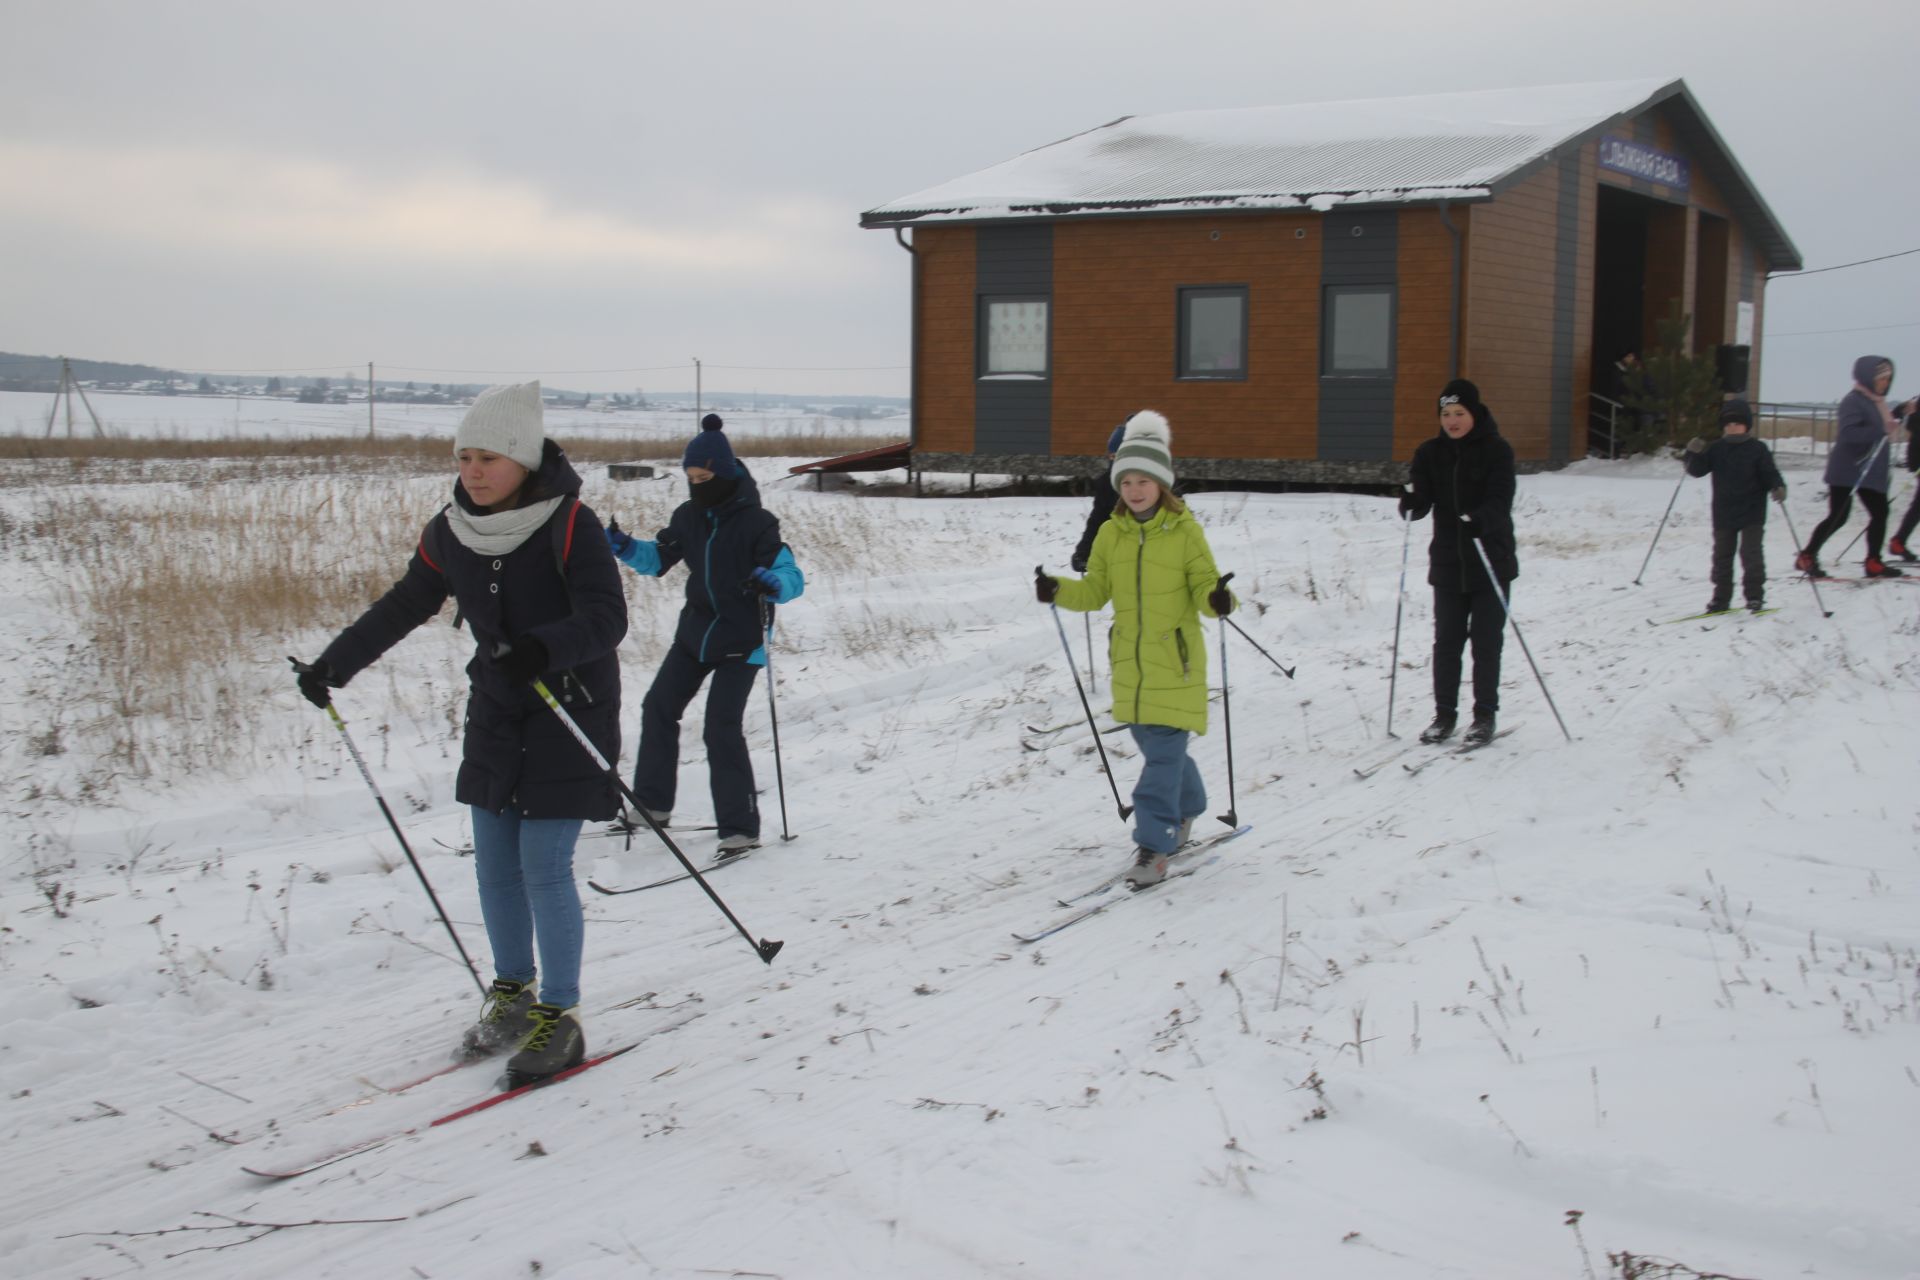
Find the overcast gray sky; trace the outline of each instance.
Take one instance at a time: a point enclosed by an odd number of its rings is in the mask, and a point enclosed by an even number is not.
[[[1905,0],[1674,0],[1576,5],[1555,0],[1343,3],[907,3],[494,3],[487,0],[339,0],[299,6],[245,0],[0,0],[0,350],[155,363],[184,369],[340,372],[377,361],[383,377],[494,382],[525,371],[583,389],[687,387],[698,355],[710,388],[906,394],[908,261],[889,233],[858,230],[860,211],[1122,115],[1647,76],[1683,76],[1813,268],[1920,247],[1920,6]],[[1895,390],[1920,386],[1920,256],[1769,285],[1765,396],[1830,399],[1843,393],[1854,354],[1886,353],[1904,365]]]

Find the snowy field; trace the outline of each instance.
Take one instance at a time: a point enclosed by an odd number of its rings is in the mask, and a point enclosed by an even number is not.
[[[369,425],[367,403],[311,404],[262,397],[162,396],[88,392],[85,402],[73,399],[73,435],[86,438],[95,432],[86,407],[90,405],[107,435],[122,437],[214,440],[239,437],[297,438],[364,435]],[[549,434],[571,438],[682,439],[696,430],[700,416],[691,405],[607,412],[597,399],[590,408],[548,406],[545,417]],[[718,405],[731,434],[873,434],[877,441],[907,438],[905,418],[850,421],[795,409],[734,408]],[[53,436],[67,436],[67,401],[39,393],[0,391],[0,433],[39,437],[47,433],[51,414]],[[374,405],[374,429],[382,435],[451,435],[466,406],[380,402]]]
[[[557,1087],[277,1184],[244,1173],[423,1124],[489,1092],[484,1066],[383,1095],[441,1062],[478,1002],[398,845],[328,722],[296,696],[283,655],[311,656],[347,616],[208,647],[209,710],[139,727],[143,766],[118,777],[96,747],[127,731],[69,643],[82,627],[42,539],[75,500],[98,504],[100,538],[181,488],[148,480],[0,484],[4,822],[0,1251],[8,1274],[38,1277],[1004,1277],[1595,1280],[1624,1252],[1752,1280],[1919,1278],[1920,886],[1914,771],[1920,704],[1920,584],[1827,584],[1822,618],[1777,514],[1768,529],[1774,615],[1653,627],[1706,603],[1707,483],[1686,486],[1641,587],[1630,586],[1679,475],[1676,462],[1590,463],[1520,481],[1518,618],[1575,741],[1565,741],[1517,644],[1506,647],[1502,740],[1471,757],[1397,748],[1385,733],[1402,527],[1382,498],[1204,494],[1193,503],[1247,607],[1235,620],[1298,674],[1291,681],[1230,635],[1234,805],[1254,830],[1197,871],[1031,947],[1013,941],[1125,861],[1128,841],[1084,730],[1023,749],[1024,730],[1080,716],[1052,616],[1031,599],[1032,565],[1064,566],[1085,512],[1081,499],[915,499],[812,489],[753,462],[810,578],[774,649],[790,843],[782,843],[764,684],[749,711],[770,846],[712,881],[752,933],[786,942],[768,968],[691,883],[616,899],[589,893],[584,1012],[590,1047],[636,1050]],[[469,950],[486,963],[462,811],[450,799],[466,636],[441,622],[416,633],[337,700]],[[393,575],[451,478],[260,480],[247,500],[336,509],[327,537],[282,550],[294,573],[381,547]],[[627,749],[682,586],[628,578]],[[1430,714],[1423,525],[1417,526],[1394,726],[1406,743]],[[676,500],[672,481],[619,485],[594,472],[588,501],[640,529]],[[666,851],[582,842],[580,877],[668,874]],[[1230,802],[1221,704],[1196,750],[1219,814]],[[1815,460],[1782,451],[1802,536],[1822,511]],[[689,728],[678,821],[703,821],[705,771]],[[1102,738],[1126,789],[1139,764],[1124,734]],[[1084,679],[1085,630],[1065,619]]]

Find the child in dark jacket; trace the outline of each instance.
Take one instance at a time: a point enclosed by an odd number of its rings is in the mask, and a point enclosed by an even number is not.
[[[1908,563],[1920,561],[1920,557],[1910,549],[1909,540],[1916,526],[1920,524],[1920,483],[1916,483],[1913,498],[1888,545],[1888,550]],[[1908,433],[1904,464],[1909,473],[1920,473],[1920,396],[1906,401],[1897,412]]]
[[[1763,543],[1767,496],[1784,503],[1787,490],[1767,445],[1752,434],[1753,413],[1747,401],[1735,398],[1724,405],[1719,416],[1722,438],[1710,444],[1698,436],[1687,443],[1685,465],[1689,476],[1712,476],[1713,545],[1710,576],[1713,595],[1706,608],[1707,613],[1727,612],[1731,606],[1733,560],[1737,544],[1741,562],[1743,595],[1747,608],[1757,613],[1763,608],[1766,576]]]
[[[1462,670],[1462,651],[1472,642],[1473,719],[1462,744],[1475,748],[1495,737],[1506,612],[1519,571],[1512,508],[1516,490],[1515,456],[1473,382],[1456,378],[1445,385],[1438,399],[1439,432],[1417,448],[1409,468],[1411,491],[1399,499],[1401,518],[1417,520],[1432,512],[1435,520],[1429,551],[1429,582],[1435,594],[1433,668],[1435,719],[1421,735],[1422,743],[1445,742],[1455,731]]]
[[[676,797],[680,725],[685,709],[710,675],[704,731],[720,855],[741,853],[759,844],[760,821],[754,776],[743,728],[744,713],[758,669],[766,664],[765,642],[773,624],[774,606],[800,597],[805,579],[781,536],[778,518],[762,508],[754,479],[736,459],[719,416],[708,414],[682,456],[691,494],[652,541],[635,539],[613,524],[607,534],[615,555],[637,573],[658,578],[684,560],[690,572],[674,641],[643,702],[641,734],[633,782],[634,794],[659,826],[668,826]]]

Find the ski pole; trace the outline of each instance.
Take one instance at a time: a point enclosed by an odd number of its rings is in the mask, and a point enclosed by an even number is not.
[[[597,747],[559,703],[542,679],[534,679],[532,688],[563,723],[600,768],[605,772],[647,825],[674,855],[692,878],[753,948],[761,960],[769,965],[784,945],[783,941],[762,939],[757,941],[714,891],[706,879],[653,817]]]
[[[374,795],[377,803],[422,885],[461,958],[484,998],[488,995],[488,990],[449,919],[434,889],[406,839],[388,803],[381,792],[339,712],[329,699],[326,710],[342,738],[361,775]],[[289,655],[289,661],[297,672],[305,675],[314,668]]]
[[[1819,593],[1816,580],[1812,573],[1807,573],[1807,578],[1823,617],[1829,619],[1833,617],[1833,612],[1825,609],[1824,602]],[[1794,529],[1790,514],[1785,502],[1781,500],[1780,504],[1782,517],[1786,520],[1790,535],[1796,548],[1801,545]]]
[[[1229,807],[1227,813],[1215,816],[1231,829],[1238,827],[1232,744],[1230,687],[1228,677],[1227,630],[1222,626],[1220,639],[1223,714],[1229,787]],[[1220,577],[1216,589],[1224,592],[1233,574],[1229,573]],[[1229,620],[1223,613],[1220,619],[1223,623]]]
[[[1390,669],[1389,702],[1386,723],[1386,733],[1389,738],[1397,737],[1392,730],[1392,725],[1397,684],[1398,652],[1400,644],[1405,598],[1405,586],[1409,552],[1412,520],[1403,513],[1403,548],[1396,604],[1396,616]]]
[[[1688,476],[1684,468],[1679,482],[1676,486],[1644,560],[1639,573],[1633,581],[1633,585],[1641,585],[1641,579],[1651,559],[1654,550],[1667,522],[1678,496]]]
[[[777,704],[775,695],[770,624],[767,617],[767,604],[764,596],[759,596],[759,606],[761,629],[766,638],[763,649],[766,658],[767,688],[772,729],[772,737],[776,766],[776,776],[782,823],[782,841],[790,841],[796,838],[789,830],[784,791],[783,767],[778,735]]]
[[[1091,732],[1114,797],[1120,818],[1124,822],[1134,809],[1121,801],[1113,774],[1101,741],[1101,736],[1084,689],[1079,680],[1057,604],[1050,604],[1065,656]],[[1036,565],[1036,574],[1044,576],[1042,568]]]
[[[1085,631],[1085,639],[1088,665],[1089,671],[1088,684],[1089,690],[1097,690],[1097,684],[1098,678],[1092,646],[1091,629],[1091,613],[1082,614]]]
[[[1526,643],[1521,629],[1508,604],[1506,594],[1501,588],[1482,541],[1478,535],[1473,535],[1473,541],[1489,580],[1502,606],[1504,616],[1511,625],[1547,701],[1568,742],[1573,740],[1553,701],[1543,676],[1534,660]]]
[[[1295,668],[1289,668],[1285,666],[1247,633],[1229,618],[1224,618],[1220,620],[1243,637],[1250,644],[1273,664],[1281,673],[1290,679],[1294,678]]]

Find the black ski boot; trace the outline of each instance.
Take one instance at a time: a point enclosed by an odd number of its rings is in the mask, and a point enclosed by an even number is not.
[[[1731,599],[1717,599],[1709,601],[1704,613],[1711,614],[1729,612],[1731,608]]]
[[[1494,738],[1496,731],[1495,716],[1491,713],[1476,713],[1467,732],[1462,739],[1462,749],[1474,749],[1485,745]]]
[[[516,1088],[548,1078],[579,1064],[585,1058],[585,1043],[577,1006],[563,1010],[553,1004],[534,1003],[526,1015],[532,1027],[507,1065],[507,1079],[509,1088]]]
[[[463,1034],[460,1056],[473,1059],[490,1055],[517,1044],[528,1032],[527,1016],[536,999],[535,982],[524,983],[496,978],[488,993],[478,1021]]]
[[[1445,741],[1454,734],[1457,722],[1457,714],[1452,712],[1437,713],[1433,721],[1419,736],[1419,741],[1424,744],[1435,744]]]

